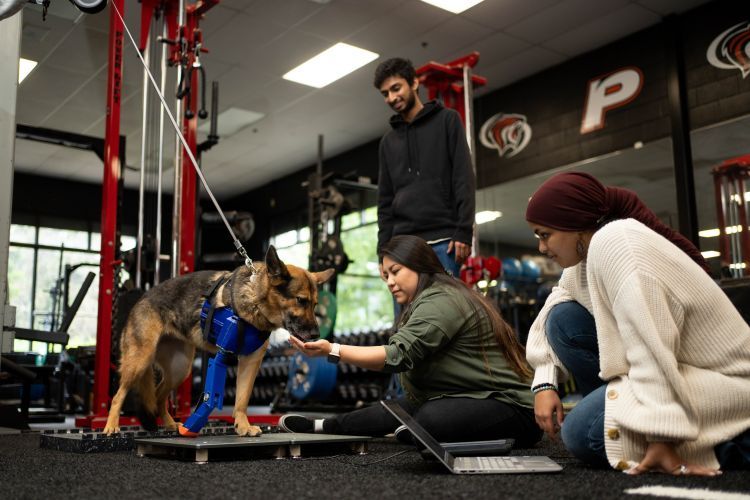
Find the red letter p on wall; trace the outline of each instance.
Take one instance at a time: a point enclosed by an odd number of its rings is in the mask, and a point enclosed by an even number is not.
[[[639,94],[643,85],[643,74],[638,67],[625,67],[614,72],[599,76],[589,81],[580,133],[585,134],[603,128],[605,124],[605,115],[610,110],[624,105],[634,100]]]

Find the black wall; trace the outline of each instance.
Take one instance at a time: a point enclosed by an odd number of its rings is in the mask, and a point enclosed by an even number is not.
[[[16,224],[42,225],[49,227],[94,231],[100,231],[102,195],[101,185],[79,182],[58,178],[38,176],[15,172],[13,180],[12,222]],[[136,235],[139,193],[135,190],[123,188],[118,209],[118,216],[122,233],[132,236]],[[166,195],[163,201],[164,206],[162,214],[163,232],[169,238],[171,234],[171,195]]]
[[[750,75],[743,77],[739,69],[719,69],[707,63],[706,54],[707,49],[713,39],[725,30],[742,21],[746,23],[750,22],[750,3],[745,0],[717,1],[692,11],[682,18],[688,100],[691,127],[695,129],[729,120],[750,113]]]
[[[478,187],[485,187],[632,147],[636,141],[646,142],[667,137],[672,134],[667,99],[666,68],[672,63],[666,50],[673,33],[664,22],[475,100],[475,128],[479,131],[484,121],[499,112],[524,114],[532,128],[532,139],[527,147],[514,158],[500,158],[496,151],[477,143]],[[690,125],[693,129],[720,122],[750,113],[750,79],[743,78],[740,71],[715,68],[708,63],[705,52],[712,40],[723,31],[741,21],[750,19],[749,3],[742,1],[716,1],[674,18],[681,31],[686,72]],[[642,91],[632,102],[607,112],[605,128],[584,134],[580,132],[588,80],[628,66],[635,66],[643,70],[644,80]]]
[[[499,112],[524,114],[532,130],[532,139],[524,150],[512,158],[501,158],[496,151],[477,142],[477,160],[478,188],[486,187],[633,146],[636,141],[648,141],[669,135],[670,127],[666,97],[664,54],[662,48],[660,26],[656,26],[585,55],[566,62],[527,79],[478,99],[475,103],[475,126],[478,130],[487,119]],[[580,132],[588,83],[591,79],[627,66],[637,66],[644,73],[644,84],[639,96],[631,103],[607,113],[605,128],[585,134]]]

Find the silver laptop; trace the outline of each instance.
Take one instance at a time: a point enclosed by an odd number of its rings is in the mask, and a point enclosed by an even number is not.
[[[543,473],[558,472],[562,470],[562,466],[545,456],[509,456],[455,457],[449,452],[421,426],[394,400],[385,400],[380,403],[398,420],[409,429],[413,436],[417,439],[441,462],[454,474],[494,474]]]

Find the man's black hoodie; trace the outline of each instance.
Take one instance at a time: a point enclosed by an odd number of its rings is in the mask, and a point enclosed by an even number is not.
[[[378,213],[378,251],[392,236],[404,234],[416,235],[428,241],[448,238],[471,245],[475,210],[475,179],[464,129],[457,111],[444,108],[439,102],[431,101],[424,104],[423,108],[409,124],[398,113],[390,119],[391,130],[381,139],[379,150]]]

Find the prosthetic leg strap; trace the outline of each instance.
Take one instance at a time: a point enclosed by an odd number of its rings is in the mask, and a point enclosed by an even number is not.
[[[213,318],[216,307],[215,304],[216,300],[212,300],[218,288],[230,280],[231,274],[220,278],[208,287],[206,291],[203,295],[206,300],[210,305],[205,322],[203,330],[203,337],[206,342],[209,338],[213,322]]]

